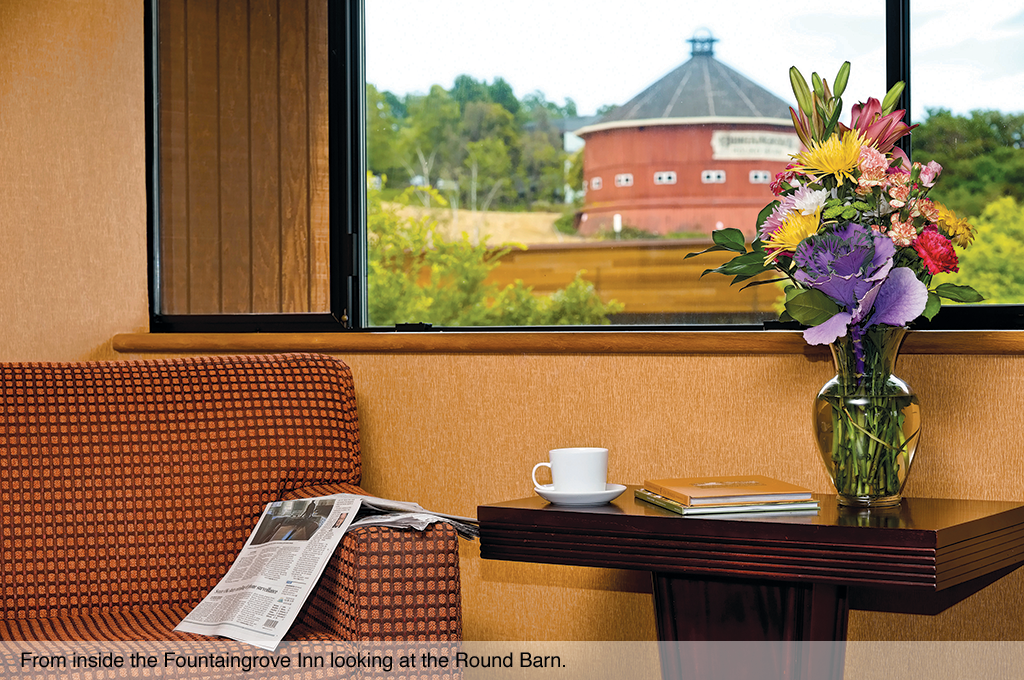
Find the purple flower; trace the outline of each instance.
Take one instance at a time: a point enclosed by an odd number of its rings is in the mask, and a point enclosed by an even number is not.
[[[928,288],[917,278],[910,268],[900,267],[892,270],[880,287],[874,300],[874,310],[869,320],[871,325],[882,324],[897,326],[905,325],[923,313],[928,299]]]
[[[797,248],[794,254],[794,261],[798,269],[795,275],[796,280],[807,287],[816,289],[824,293],[842,307],[851,312],[858,307],[860,301],[888,274],[896,248],[890,239],[874,230],[855,223],[850,223],[834,231],[816,234],[805,239]]]
[[[903,326],[919,316],[924,310],[928,295],[926,287],[909,268],[892,268],[895,245],[885,235],[858,224],[851,223],[832,231],[813,235],[802,242],[793,255],[798,270],[793,277],[806,288],[815,289],[825,294],[839,306],[840,310],[825,322],[807,329],[803,335],[808,344],[830,344],[853,329],[854,349],[859,359],[861,354],[858,340],[869,326],[880,324]]]

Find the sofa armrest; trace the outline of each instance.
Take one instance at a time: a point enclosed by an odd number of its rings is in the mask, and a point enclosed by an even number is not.
[[[450,524],[437,523],[423,531],[374,526],[351,529],[346,534],[299,618],[301,625],[339,639],[365,641],[459,641],[462,635],[461,594],[459,564],[458,535]]]

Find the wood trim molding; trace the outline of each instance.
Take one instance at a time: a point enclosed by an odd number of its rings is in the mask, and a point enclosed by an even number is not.
[[[112,341],[116,352],[135,354],[303,352],[348,353],[531,354],[692,354],[725,355],[801,354],[813,356],[825,353],[826,348],[807,345],[798,331],[718,332],[683,331],[594,331],[513,332],[491,331],[466,332],[248,333],[173,334],[169,333],[137,333],[117,334]],[[906,354],[924,354],[1011,355],[1024,354],[1024,331],[918,331],[908,334],[902,351]]]

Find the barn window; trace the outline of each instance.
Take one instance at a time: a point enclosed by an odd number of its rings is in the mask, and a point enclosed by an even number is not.
[[[772,177],[772,172],[765,170],[752,170],[749,174],[749,180],[751,184],[770,184]]]
[[[676,172],[672,171],[663,171],[654,173],[654,183],[657,185],[669,185],[676,184],[677,179]]]
[[[633,185],[633,175],[630,173],[622,173],[616,175],[615,180],[615,185],[618,187],[628,187]]]
[[[600,190],[603,184],[601,177],[595,177],[590,180],[590,188],[594,190]]]
[[[726,179],[726,174],[724,170],[705,170],[702,172],[701,181],[704,183],[725,183]]]

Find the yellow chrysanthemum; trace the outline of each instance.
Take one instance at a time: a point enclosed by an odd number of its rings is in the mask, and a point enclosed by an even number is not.
[[[817,232],[820,225],[821,208],[818,208],[812,215],[805,215],[798,211],[791,211],[783,218],[781,226],[770,235],[763,247],[770,252],[765,259],[765,264],[771,264],[781,253],[793,253],[803,240]]]
[[[957,216],[955,212],[940,203],[934,203],[938,210],[938,218],[937,223],[941,231],[945,233],[954,244],[962,248],[966,248],[972,243],[974,236],[974,227],[964,218]]]
[[[854,130],[848,130],[841,138],[837,135],[833,135],[823,142],[819,143],[812,143],[811,148],[792,157],[800,164],[796,169],[818,177],[826,175],[834,175],[840,183],[845,180],[856,183],[856,179],[852,176],[852,171],[858,166],[861,150],[864,144],[858,132]]]

